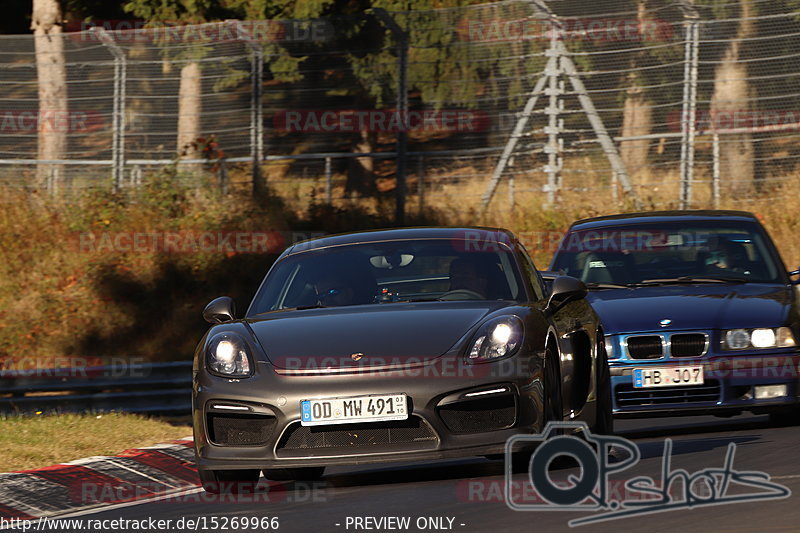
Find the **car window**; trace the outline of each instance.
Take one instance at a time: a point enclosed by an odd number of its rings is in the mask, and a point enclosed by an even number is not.
[[[543,300],[545,291],[542,280],[538,271],[535,266],[526,249],[520,244],[519,246],[521,251],[520,255],[522,258],[522,264],[530,281],[535,296],[537,300]]]
[[[701,277],[726,278],[757,282],[782,282],[780,263],[768,241],[769,237],[754,223],[714,222],[689,225],[673,223],[614,227],[570,232],[566,235],[554,257],[552,268],[589,283],[638,283],[647,280],[686,277]]]
[[[489,251],[467,251],[454,240],[432,239],[425,241],[397,241],[339,246],[303,252],[286,257],[276,264],[258,293],[251,308],[251,315],[290,308],[319,306],[332,307],[351,305],[380,304],[412,300],[520,300],[526,297],[514,256],[506,245],[500,245]]]

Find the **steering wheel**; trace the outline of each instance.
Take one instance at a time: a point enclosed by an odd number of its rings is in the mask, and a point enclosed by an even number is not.
[[[482,300],[486,298],[484,296],[474,291],[466,289],[457,289],[446,292],[441,297],[440,295],[439,300],[468,300],[477,299]]]

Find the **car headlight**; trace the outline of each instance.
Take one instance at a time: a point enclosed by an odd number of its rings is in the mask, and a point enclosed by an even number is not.
[[[604,344],[608,360],[616,359],[620,357],[620,354],[615,350],[614,339],[612,336],[605,336],[605,340]]]
[[[751,348],[763,349],[764,348],[773,348],[792,347],[796,345],[791,329],[788,327],[781,327],[777,328],[734,329],[722,331],[723,348],[729,350],[739,350]]]
[[[467,362],[487,362],[511,356],[518,350],[521,344],[523,332],[523,326],[521,320],[515,316],[506,316],[489,321],[480,328],[466,353]]]
[[[247,377],[251,375],[252,364],[247,351],[247,347],[244,341],[239,335],[232,333],[221,333],[214,336],[208,344],[206,352],[207,369],[213,373],[226,377]]]

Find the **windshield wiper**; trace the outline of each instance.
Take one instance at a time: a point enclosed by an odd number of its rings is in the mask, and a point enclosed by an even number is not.
[[[257,313],[252,316],[259,316],[275,312],[302,310],[322,308],[326,308],[327,306],[318,303],[316,304],[308,305],[293,307],[286,307],[277,309],[273,309]]]
[[[327,306],[320,303],[315,304],[300,306],[293,308],[295,310],[305,310],[310,309],[325,308],[329,306]]]
[[[439,298],[412,298],[408,299],[404,299],[394,300],[383,302],[379,303],[409,303],[424,302],[443,301]]]
[[[586,283],[587,288],[592,289],[613,289],[626,288],[630,288],[635,285],[633,284],[609,283],[594,282],[592,283]]]
[[[728,283],[746,283],[748,278],[740,277],[704,276],[682,276],[673,278],[651,279],[643,280],[636,285],[653,285],[679,283],[684,283],[688,284],[697,283],[719,283],[723,284]]]

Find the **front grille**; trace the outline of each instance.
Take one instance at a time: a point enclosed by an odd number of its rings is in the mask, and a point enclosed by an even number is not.
[[[276,418],[271,416],[223,415],[208,413],[208,419],[209,437],[213,443],[223,445],[257,446],[266,444],[272,435],[276,425]]]
[[[516,404],[514,395],[506,394],[498,397],[477,399],[454,403],[440,407],[437,411],[448,429],[456,433],[468,433],[481,432],[505,429],[513,426],[516,420]]]
[[[647,335],[645,336],[633,336],[627,338],[627,347],[628,355],[634,359],[658,359],[663,357],[663,349],[662,338],[657,335]]]
[[[675,334],[670,337],[670,353],[672,357],[697,357],[702,355],[705,351],[707,338],[705,334],[699,333],[692,333],[690,334]]]
[[[688,386],[641,389],[634,388],[631,384],[618,385],[615,390],[618,407],[641,406],[652,406],[666,404],[706,404],[719,402],[721,390],[719,382],[715,380],[708,380],[705,384]]]
[[[296,424],[288,429],[280,440],[277,450],[277,456],[285,457],[317,451],[327,455],[345,454],[353,452],[377,451],[414,450],[435,448],[438,442],[437,435],[428,423],[415,415],[406,420],[327,426],[304,426]]]

